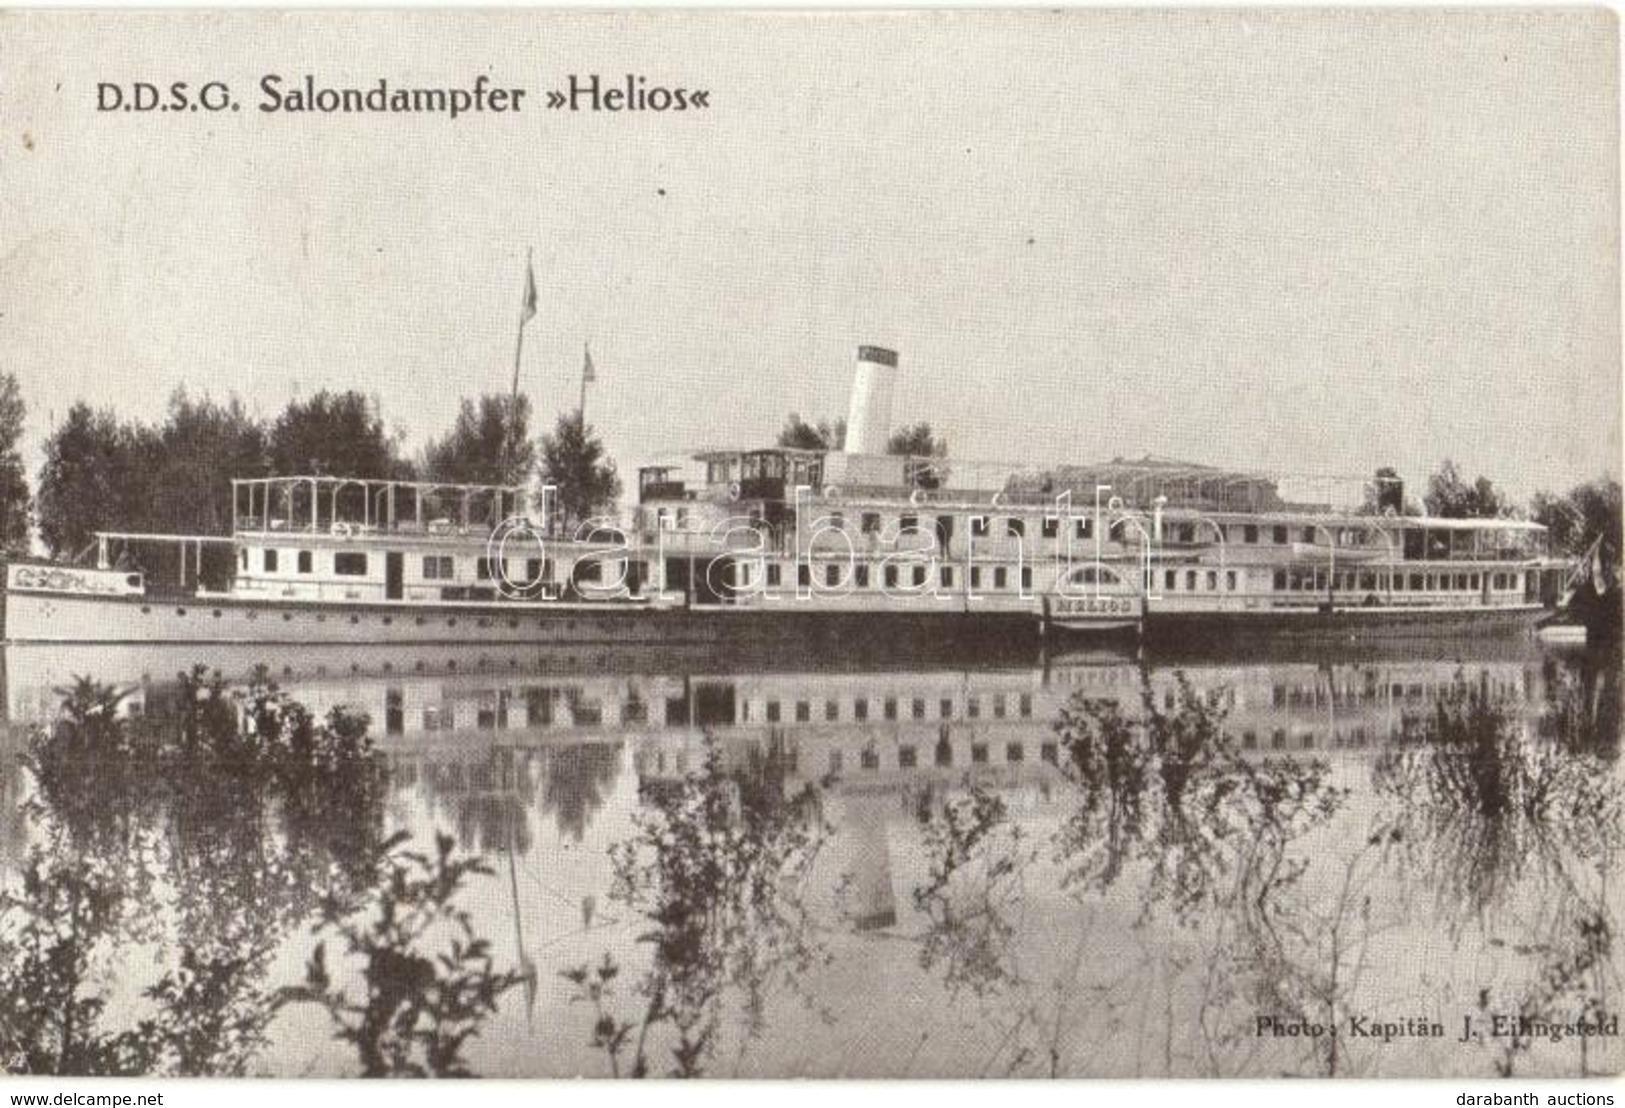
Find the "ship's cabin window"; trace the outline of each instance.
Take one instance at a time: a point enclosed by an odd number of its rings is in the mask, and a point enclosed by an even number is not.
[[[996,589],[1003,589],[1007,587],[1007,571],[1006,567],[1000,566],[994,568],[994,582],[993,587]]]
[[[1424,587],[1424,580],[1423,575],[1416,573],[1409,574],[1409,586],[1412,591],[1422,591]]]
[[[1055,517],[1046,517],[1042,520],[1041,527],[1042,538],[1052,539],[1057,537],[1060,523],[1059,519]]]
[[[1287,571],[1278,569],[1274,571],[1273,580],[1273,588],[1278,591],[1285,591],[1288,587]]]
[[[863,512],[860,523],[862,534],[876,533],[881,530],[881,518],[879,512]]]
[[[1304,527],[1301,532],[1301,541],[1306,544],[1313,544],[1315,541],[1315,527]]]
[[[899,535],[906,535],[918,532],[919,528],[918,516],[911,514],[906,514],[899,517]]]
[[[898,582],[898,566],[888,564],[884,566],[884,587],[889,589],[897,587]]]
[[[1259,537],[1259,530],[1257,525],[1248,524],[1243,527],[1243,532],[1244,542],[1251,544],[1257,544]]]
[[[1195,590],[1197,587],[1197,571],[1193,570],[1187,570],[1185,578],[1185,586],[1187,590]]]
[[[1394,574],[1391,579],[1391,587],[1396,591],[1405,591],[1406,579],[1404,574]]]
[[[1070,583],[1074,585],[1116,585],[1121,583],[1119,576],[1113,571],[1104,567],[1098,567],[1090,565],[1074,570],[1069,576]],[[1172,587],[1174,571],[1166,571],[1169,587]]]
[[[1164,581],[1164,588],[1167,590],[1174,590],[1177,586],[1177,570],[1165,570]]]
[[[954,567],[947,565],[942,565],[939,570],[940,576],[940,582],[943,587],[951,589],[954,585]]]
[[[334,574],[341,576],[365,576],[367,572],[368,555],[361,552],[339,552],[334,555]]]
[[[1015,538],[1020,538],[1024,537],[1025,531],[1025,521],[1016,517],[1009,517],[1006,522],[1006,533],[1008,537]]]
[[[798,585],[804,588],[811,587],[811,567],[805,563],[802,563],[797,566]]]
[[[1233,592],[1237,587],[1237,575],[1235,570],[1226,570],[1226,589]]]
[[[263,551],[263,570],[267,573],[273,573],[278,571],[278,551],[273,549],[267,549]]]
[[[987,536],[989,528],[989,520],[987,516],[983,515],[975,515],[970,517],[970,530],[972,535],[978,537],[983,537]]]
[[[309,574],[313,572],[313,553],[308,550],[301,550],[297,552],[297,571],[301,574]]]
[[[972,566],[969,571],[969,575],[970,587],[973,589],[980,588],[982,583],[982,576],[981,567]]]
[[[450,580],[454,577],[453,560],[450,556],[429,555],[423,558],[423,578],[427,580]]]
[[[776,587],[782,584],[782,566],[777,563],[769,563],[766,567],[766,582],[769,587]]]
[[[1176,542],[1189,545],[1195,541],[1194,529],[1194,525],[1188,523],[1178,524],[1176,531]]]
[[[841,586],[841,567],[839,563],[834,562],[826,564],[825,571],[825,586],[832,588]]]
[[[828,516],[828,528],[837,532],[844,531],[844,514],[840,511],[831,511]]]
[[[1218,587],[1218,572],[1210,569],[1206,574],[1206,588],[1210,591],[1216,591]]]
[[[856,587],[863,588],[869,587],[870,579],[870,567],[866,564],[855,566],[855,581]]]
[[[924,586],[926,579],[926,567],[922,565],[914,565],[912,572],[912,582],[915,587]]]
[[[497,565],[497,559],[486,557],[480,557],[476,564],[476,576],[479,581],[486,581],[498,577],[504,576],[503,570]]]
[[[1085,517],[1076,520],[1075,527],[1075,533],[1078,538],[1085,539],[1092,537],[1093,531],[1093,518]]]
[[[1033,571],[1031,566],[1022,566],[1020,572],[1021,588],[1025,590],[1032,588],[1033,582]]]
[[[1276,526],[1273,528],[1272,539],[1276,545],[1284,545],[1288,543],[1288,528],[1284,526]]]

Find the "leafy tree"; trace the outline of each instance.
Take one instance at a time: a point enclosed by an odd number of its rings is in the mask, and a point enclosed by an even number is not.
[[[404,477],[412,468],[397,456],[396,444],[370,400],[355,390],[338,393],[323,390],[306,400],[293,400],[273,424],[269,437],[269,450],[272,472],[286,476],[308,474],[378,480]]]
[[[947,440],[935,435],[929,423],[921,422],[897,429],[888,440],[886,453],[893,455],[903,455],[911,459],[905,475],[908,485],[931,490],[940,487],[947,477],[947,468],[939,459],[945,459],[949,453]]]
[[[569,529],[613,507],[621,494],[621,484],[614,462],[607,457],[603,444],[578,410],[559,415],[554,432],[541,439],[541,476],[544,487],[542,510]],[[552,496],[552,504],[546,503],[546,496]]]
[[[1621,530],[1621,483],[1610,477],[1584,482],[1562,495],[1545,492],[1536,493],[1530,504],[1530,518],[1548,528],[1554,553],[1582,554],[1601,536],[1600,550],[1605,563],[1618,566],[1620,556]]]
[[[1622,620],[1619,584],[1621,580],[1621,484],[1614,478],[1602,478],[1580,484],[1561,497],[1547,492],[1537,493],[1530,505],[1531,519],[1547,526],[1553,554],[1583,557],[1596,542],[1596,561],[1585,568],[1590,580],[1590,589],[1581,589],[1572,601],[1573,608],[1599,638],[1617,638]]]
[[[267,472],[267,432],[235,396],[222,405],[205,395],[194,401],[182,386],[172,395],[166,420],[158,432],[157,466],[153,480],[153,494],[144,524],[158,532],[216,535],[230,534],[233,524],[231,479],[261,476]]]
[[[1411,497],[1402,495],[1403,484],[1399,474],[1393,467],[1385,466],[1377,469],[1371,481],[1365,484],[1362,503],[1355,514],[1372,516],[1383,515],[1392,507],[1396,515],[1417,516],[1423,514],[1422,507]]]
[[[1469,483],[1451,460],[1447,459],[1442,464],[1440,470],[1430,477],[1424,502],[1430,515],[1443,518],[1494,518],[1504,514],[1510,506],[1488,478],[1481,476]]]
[[[427,480],[447,483],[519,485],[527,481],[535,466],[535,446],[528,436],[530,409],[528,398],[505,395],[485,394],[474,400],[463,398],[454,427],[444,438],[430,441],[425,448],[422,467]]]
[[[816,425],[803,421],[798,413],[791,412],[787,417],[786,421],[777,438],[777,445],[784,448],[814,450],[839,450],[844,446],[846,424],[844,419],[830,420],[826,418],[818,421]]]
[[[121,424],[110,410],[96,411],[79,401],[45,444],[45,459],[39,478],[36,509],[41,537],[52,555],[69,558],[84,549],[98,530],[141,529],[150,500],[148,479],[157,456],[158,438],[149,428]]]
[[[19,449],[26,409],[17,380],[11,373],[0,373],[0,549],[10,553],[26,553],[29,543],[29,492],[25,469]]]

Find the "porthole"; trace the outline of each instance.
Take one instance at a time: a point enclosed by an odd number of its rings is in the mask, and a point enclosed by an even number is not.
[[[326,613],[318,613],[316,619],[317,617],[317,622],[326,622],[327,618]]]
[[[385,616],[382,620],[383,626],[389,626],[393,624],[393,617],[389,616]]]
[[[186,614],[186,609],[183,607],[177,607],[176,612],[177,616],[182,616],[183,618]]]
[[[222,617],[222,611],[218,608],[212,610],[212,618],[218,619]]]
[[[447,627],[454,627],[458,624],[456,618],[450,618],[447,622]]]
[[[291,613],[284,612],[282,616],[284,621],[291,621],[293,617]]]
[[[150,614],[151,610],[150,606],[146,605],[142,605],[140,610],[142,614]]]
[[[508,626],[512,629],[517,629],[519,626],[519,620],[516,618],[510,618],[508,621]]]
[[[426,622],[426,618],[422,616],[415,617],[415,622],[417,626],[423,626]]]
[[[359,623],[359,615],[350,615],[350,623],[354,625]]]

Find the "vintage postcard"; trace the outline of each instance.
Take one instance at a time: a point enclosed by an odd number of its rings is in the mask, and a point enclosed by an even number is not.
[[[855,12],[4,12],[0,29],[0,1059],[21,1088],[30,1075],[648,1077],[1587,1077],[1620,1072],[1625,781],[1620,764],[1620,182],[1618,20],[1606,10],[1160,10]]]

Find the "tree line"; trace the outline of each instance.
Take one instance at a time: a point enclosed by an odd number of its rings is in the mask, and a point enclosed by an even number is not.
[[[230,479],[303,474],[467,484],[526,485],[534,478],[557,489],[554,507],[567,526],[614,510],[623,485],[600,437],[577,410],[560,413],[550,433],[532,436],[529,398],[490,393],[462,399],[451,428],[409,452],[403,433],[388,426],[376,400],[356,391],[325,390],[291,401],[272,419],[256,416],[236,396],[223,401],[180,388],[171,395],[164,419],[152,425],[77,401],[49,434],[32,496],[20,446],[28,411],[14,375],[0,372],[0,548],[13,557],[29,553],[31,527],[51,557],[72,559],[86,550],[98,530],[225,536],[233,529]],[[1482,475],[1470,480],[1448,458],[1427,481],[1421,501],[1397,495],[1399,476],[1391,469],[1377,470],[1361,511],[1454,518],[1520,516],[1548,527],[1554,553],[1577,556],[1596,549],[1610,582],[1620,579],[1621,485],[1613,476],[1583,482],[1564,492],[1540,491],[1522,506]],[[948,475],[948,442],[926,422],[896,429],[886,452],[912,458],[908,481],[920,487],[937,487]],[[846,433],[843,419],[808,421],[791,412],[776,438],[781,448],[840,450]]]
[[[413,453],[406,449],[403,433],[388,427],[376,401],[358,392],[325,390],[292,401],[272,419],[254,416],[236,396],[224,401],[176,389],[163,419],[153,425],[78,401],[49,433],[32,499],[18,446],[26,413],[13,378],[0,373],[0,541],[12,555],[28,552],[30,522],[50,556],[75,559],[93,542],[96,531],[229,536],[233,526],[231,479],[302,474],[459,484],[526,485],[534,477],[559,489],[553,506],[569,525],[611,508],[620,496],[620,478],[597,433],[574,410],[560,415],[552,432],[532,438],[528,398],[488,394],[462,400],[451,428]]]

